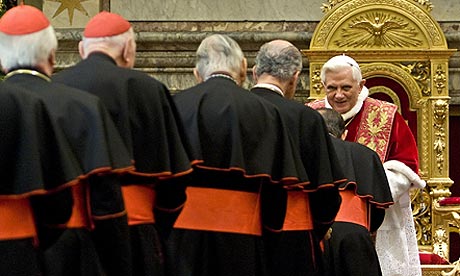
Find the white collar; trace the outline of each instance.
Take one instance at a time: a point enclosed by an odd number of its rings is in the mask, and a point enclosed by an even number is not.
[[[357,102],[354,107],[349,110],[348,112],[341,114],[344,120],[346,121],[356,115],[361,109],[363,105],[364,101],[368,96],[369,95],[369,91],[366,87],[364,85],[358,97]],[[328,108],[332,108],[327,99],[327,97],[325,97],[325,107]]]
[[[237,84],[237,81],[231,76],[226,74],[220,73],[214,73],[212,74],[207,77],[206,77],[204,81],[206,81],[212,78],[225,78],[231,80],[236,84]]]
[[[263,88],[268,89],[277,93],[284,97],[284,92],[277,86],[273,84],[265,83],[259,83],[255,85],[254,84],[253,88]]]

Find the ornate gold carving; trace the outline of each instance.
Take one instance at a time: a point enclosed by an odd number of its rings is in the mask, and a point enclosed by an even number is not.
[[[323,13],[327,13],[329,11],[334,8],[334,6],[343,1],[345,0],[328,0],[328,3],[323,3],[321,7],[321,9]],[[421,5],[426,8],[427,11],[431,12],[434,6],[429,0],[413,0]]]
[[[377,75],[384,76],[395,80],[404,85],[404,91],[412,91],[409,95],[412,104],[411,108],[416,108],[416,103],[418,103],[422,96],[422,88],[413,75],[409,73],[407,69],[402,68],[402,67],[392,63],[380,63],[363,64],[361,67],[363,78],[368,78]]]
[[[328,3],[323,3],[321,7],[322,12],[325,13],[331,10],[334,6],[343,1],[345,0],[328,0]]]
[[[441,64],[438,64],[434,77],[434,81],[438,94],[442,94],[444,89],[446,88],[446,84],[447,80],[446,72],[443,68]]]
[[[441,271],[441,275],[444,276],[459,276],[460,274],[460,260],[458,260],[453,263],[454,267],[449,272]]]
[[[406,72],[410,74],[417,83],[420,88],[421,91],[423,96],[429,96],[431,95],[430,86],[429,87],[430,81],[430,66],[429,62],[417,62],[413,63],[405,64],[400,64],[400,67],[404,69]]]
[[[1,16],[5,13],[7,8],[3,1],[4,0],[0,0],[0,16]]]
[[[429,0],[413,0],[416,2],[425,7],[427,11],[431,12],[433,10],[434,6]]]
[[[415,195],[411,194],[412,212],[413,214],[418,243],[422,245],[431,245],[431,226],[432,226],[430,214],[431,210],[431,198],[426,188],[422,190],[414,190]]]
[[[439,99],[433,102],[433,108],[434,130],[435,128],[434,136],[435,136],[434,140],[433,147],[436,157],[436,161],[438,172],[442,173],[443,168],[444,164],[444,151],[446,147],[446,131],[444,127],[444,124],[446,120],[447,114],[448,104],[446,100]]]
[[[424,29],[428,35],[427,39],[429,40],[431,45],[436,46],[442,46],[447,47],[443,34],[434,20],[417,5],[415,5],[409,1],[393,0],[352,0],[347,2],[343,0],[333,0],[332,7],[340,2],[342,4],[319,25],[311,44],[311,48],[328,46],[330,45],[325,45],[330,37],[333,37],[337,29],[341,32],[341,28],[337,28],[337,24],[342,24],[344,17],[348,17],[349,14],[356,14],[356,11],[362,9],[366,6],[398,7],[391,10],[399,15],[401,9],[411,15],[411,19],[417,25]],[[400,17],[406,17],[402,13]],[[423,0],[414,0],[414,2],[421,1]],[[423,5],[427,6],[428,2]]]
[[[434,253],[446,259],[449,259],[449,256],[447,255],[448,249],[448,244],[449,238],[446,229],[440,227],[435,230],[433,238],[433,253]]]
[[[382,47],[386,48],[403,47],[417,47],[422,45],[422,42],[418,39],[416,37],[418,33],[414,27],[409,26],[407,20],[381,12],[371,12],[355,18],[348,24],[348,28],[342,28],[342,36],[333,42],[339,47]]]
[[[319,66],[313,70],[311,76],[312,87],[318,96],[319,95],[321,94],[321,90],[323,87],[320,76],[321,72],[320,66]]]
[[[420,106],[421,114],[421,120],[417,121],[420,123],[421,130],[419,139],[420,151],[419,150],[420,158],[420,174],[429,177],[428,172],[432,170],[429,165],[430,163],[430,154],[431,150],[430,149],[431,145],[430,140],[430,136],[431,128],[429,124],[430,120],[429,119],[429,112],[422,112],[429,109],[429,105],[428,100],[422,99],[417,102]]]

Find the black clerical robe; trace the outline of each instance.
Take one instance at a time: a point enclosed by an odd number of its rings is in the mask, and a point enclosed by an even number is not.
[[[310,182],[303,190],[307,193],[303,200],[307,206],[314,226],[295,229],[286,228],[278,237],[265,240],[270,245],[268,252],[270,260],[272,275],[320,275],[322,271],[322,253],[320,249],[320,241],[331,225],[338,211],[341,202],[337,185],[345,180],[339,161],[322,118],[319,113],[295,101],[284,98],[279,92],[260,87],[254,87],[251,92],[276,105],[287,124],[289,132],[292,137],[295,150],[299,152]],[[297,196],[290,190],[287,195],[291,197]],[[299,206],[293,205],[293,207],[299,211]],[[298,221],[302,218],[292,218]]]
[[[74,199],[71,189],[81,185],[87,186],[89,179],[105,178],[124,173],[132,169],[127,151],[107,112],[97,98],[58,84],[51,83],[45,75],[29,69],[11,71],[0,86],[2,96],[7,97],[14,103],[15,113],[12,117],[5,115],[6,122],[3,127],[1,149],[2,154],[1,175],[4,181],[0,191],[0,197],[9,198],[30,198],[34,215],[39,244],[45,252],[55,244],[56,237],[62,233],[62,226],[73,216],[72,205]],[[120,189],[116,182],[98,182],[90,189],[92,194],[89,198],[88,219],[93,220],[97,215],[101,218],[108,216],[122,217],[124,210],[122,198],[116,196]],[[64,259],[74,249],[66,248],[63,255],[56,257]],[[82,249],[93,242],[88,238],[86,243],[81,245]],[[97,192],[103,190],[104,195]],[[56,259],[52,262],[60,263]],[[113,199],[110,195],[116,195]],[[34,262],[30,259],[29,264]]]
[[[189,158],[187,142],[183,134],[182,124],[168,90],[165,85],[144,73],[135,70],[119,67],[111,57],[102,53],[93,53],[73,67],[62,71],[53,76],[53,80],[84,90],[100,98],[108,110],[134,162],[135,170],[122,179],[123,185],[123,194],[128,214],[133,253],[134,275],[161,275],[165,272],[163,266],[164,260],[157,226],[163,228],[167,231],[184,202],[185,198],[184,184],[187,176],[192,170],[192,164],[200,162]]]

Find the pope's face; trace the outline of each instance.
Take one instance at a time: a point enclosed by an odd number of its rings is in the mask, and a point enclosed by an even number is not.
[[[351,67],[336,72],[330,71],[325,74],[325,79],[324,86],[326,93],[327,99],[332,108],[342,114],[347,112],[353,108],[356,104],[358,99],[359,94],[363,88],[365,80],[363,80],[359,83],[353,79],[352,71]]]

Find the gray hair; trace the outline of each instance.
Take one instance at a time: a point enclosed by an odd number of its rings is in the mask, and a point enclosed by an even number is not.
[[[299,50],[294,46],[289,46],[281,48],[269,43],[265,43],[260,49],[256,57],[255,62],[256,66],[255,70],[255,74],[259,76],[266,73],[283,81],[287,81],[298,71],[302,71],[302,56]]]
[[[55,32],[51,25],[40,31],[34,33],[22,35],[10,35],[0,32],[0,59],[2,67],[7,70],[24,67],[34,67],[41,62],[47,60],[52,51],[57,49],[58,43]]]
[[[320,77],[322,82],[325,83],[326,79],[326,73],[329,72],[337,72],[342,70],[346,68],[350,68],[351,66],[353,79],[357,81],[359,84],[362,80],[362,76],[360,68],[357,62],[352,58],[348,56],[344,55],[339,55],[333,57],[326,62],[323,66],[321,70],[321,74]]]
[[[221,71],[229,73],[233,75],[239,75],[241,71],[244,55],[238,43],[227,35],[215,34],[210,36],[209,36],[202,41],[196,52],[196,68],[201,78],[205,79],[209,77],[212,73]]]
[[[96,49],[100,46],[118,49],[116,48],[122,49],[125,43],[128,39],[135,39],[134,30],[133,32],[132,26],[129,30],[121,34],[112,36],[102,37],[92,37],[88,38],[83,36],[82,41],[82,46],[85,52],[86,52],[91,49]]]
[[[341,137],[345,130],[345,122],[342,117],[340,113],[333,109],[329,108],[320,108],[316,110],[320,113],[324,120],[328,131],[331,135],[337,138],[341,138]]]

